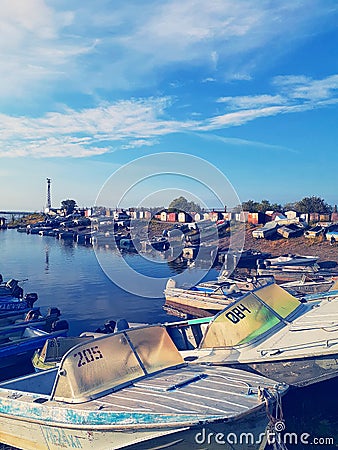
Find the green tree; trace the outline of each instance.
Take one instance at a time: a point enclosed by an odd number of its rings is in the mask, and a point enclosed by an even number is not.
[[[242,207],[243,211],[249,212],[253,213],[258,212],[259,203],[252,200],[249,200],[245,202],[242,202]]]
[[[180,211],[189,212],[201,212],[201,208],[198,204],[193,202],[189,202],[185,197],[181,196],[172,201],[169,205],[168,210],[170,212],[176,212]]]
[[[66,213],[66,215],[72,214],[77,206],[76,201],[71,199],[66,199],[68,200],[63,200],[61,203],[61,207]]]
[[[319,197],[313,196],[311,197],[306,197],[301,200],[295,204],[295,209],[300,213],[319,213],[324,214],[333,212],[332,211],[332,207],[326,203],[324,199],[323,199]]]

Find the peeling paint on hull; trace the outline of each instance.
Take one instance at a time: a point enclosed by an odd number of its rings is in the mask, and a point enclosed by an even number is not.
[[[223,443],[220,448],[227,450],[241,450],[245,448],[249,450],[258,450],[267,422],[265,411],[260,411],[248,418],[244,418],[230,424],[223,422],[215,424],[208,424],[197,427],[164,429],[156,428],[149,430],[119,431],[95,431],[95,429],[77,430],[67,427],[63,428],[50,425],[41,425],[37,423],[1,417],[0,441],[24,450],[53,450],[68,449],[99,450],[110,450],[122,448],[128,449],[147,450],[165,448],[174,448],[178,450],[194,450],[206,448],[211,449],[219,449],[221,444],[214,442],[217,433],[223,433],[225,438],[231,434],[251,433],[255,434],[255,441],[237,445]]]

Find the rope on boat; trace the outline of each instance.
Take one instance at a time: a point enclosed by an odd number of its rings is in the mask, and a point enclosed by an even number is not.
[[[267,435],[266,444],[273,450],[288,450],[284,442],[283,443],[282,433],[285,429],[285,422],[283,412],[281,398],[277,384],[275,394],[270,392],[266,389],[259,388],[259,399],[265,402],[267,418],[270,420],[266,429],[266,437]]]

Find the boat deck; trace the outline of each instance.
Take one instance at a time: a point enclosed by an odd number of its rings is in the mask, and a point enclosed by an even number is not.
[[[259,387],[273,387],[277,383],[264,377],[230,368],[224,367],[214,367],[192,366],[170,369],[148,378],[135,381],[128,386],[99,398],[82,403],[72,404],[51,400],[46,391],[46,386],[37,393],[28,392],[28,388],[33,384],[42,386],[39,378],[47,380],[50,387],[53,381],[53,371],[39,373],[28,376],[18,382],[14,380],[0,384],[0,404],[13,396],[27,408],[27,404],[55,408],[55,416],[62,422],[67,420],[67,410],[72,409],[72,421],[78,412],[82,417],[85,412],[98,412],[107,414],[110,418],[109,422],[113,427],[112,417],[125,412],[124,420],[128,423],[134,423],[143,419],[149,421],[149,417],[153,414],[158,422],[161,415],[166,422],[171,415],[173,420],[187,423],[198,420],[217,417],[229,419],[244,415],[252,409],[263,404],[258,395]],[[85,414],[89,422],[95,418]],[[29,382],[35,377],[35,383]],[[30,409],[31,415],[34,410]]]

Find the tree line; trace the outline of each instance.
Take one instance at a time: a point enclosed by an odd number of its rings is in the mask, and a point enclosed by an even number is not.
[[[327,203],[324,199],[316,196],[309,197],[305,197],[301,200],[283,205],[276,203],[271,203],[267,200],[263,200],[260,202],[258,202],[251,200],[246,201],[241,204],[242,210],[250,212],[260,212],[264,213],[269,210],[278,211],[282,212],[283,211],[293,210],[299,213],[310,213],[329,214],[333,212],[337,212],[337,204],[333,207]]]

